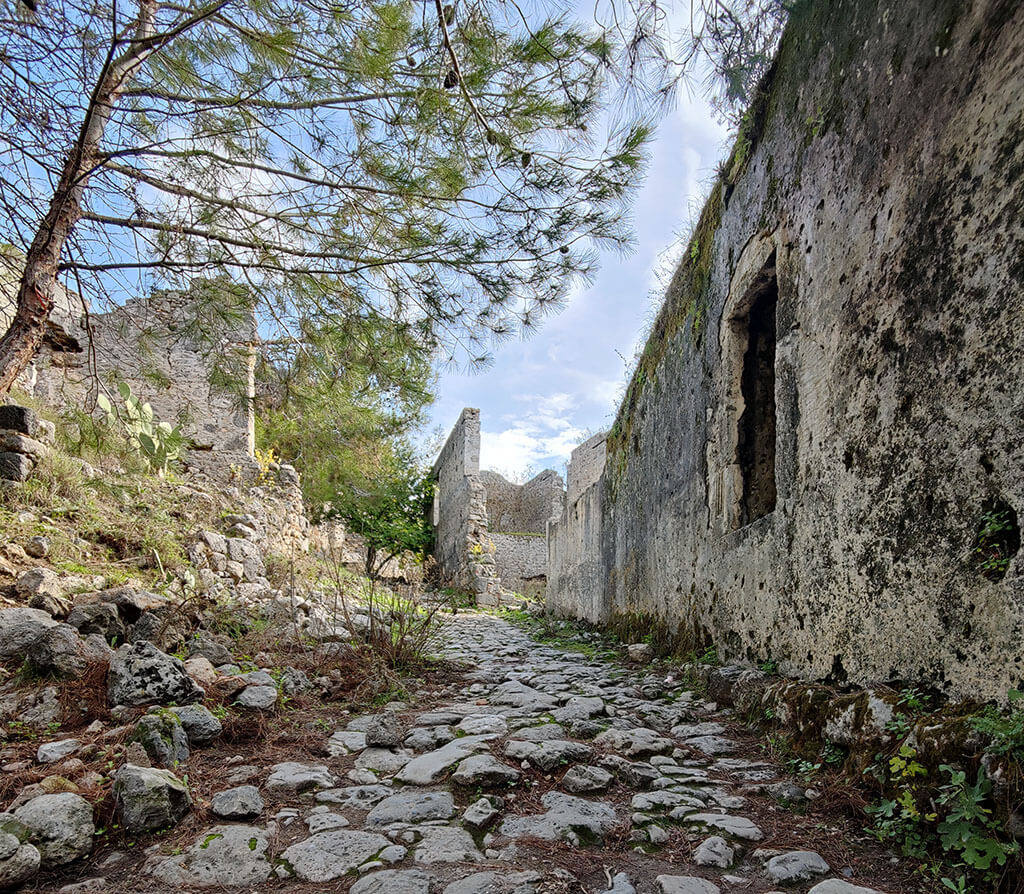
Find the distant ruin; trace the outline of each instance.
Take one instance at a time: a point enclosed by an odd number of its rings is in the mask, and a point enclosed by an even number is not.
[[[432,469],[437,484],[432,521],[435,529],[435,555],[444,583],[473,593],[479,604],[494,606],[511,593],[535,597],[543,596],[547,581],[548,550],[546,536],[548,523],[561,515],[565,493],[562,477],[550,469],[542,472],[526,483],[518,486],[495,472],[480,471],[480,410],[469,408],[464,409]]]

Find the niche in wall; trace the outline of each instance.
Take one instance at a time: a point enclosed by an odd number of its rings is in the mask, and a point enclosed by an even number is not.
[[[776,503],[775,461],[776,441],[775,365],[776,347],[776,312],[778,300],[778,282],[775,272],[775,258],[773,254],[763,276],[758,278],[759,284],[745,316],[735,323],[745,339],[740,385],[743,409],[737,422],[736,460],[742,477],[742,485],[737,526],[749,524],[773,511]]]

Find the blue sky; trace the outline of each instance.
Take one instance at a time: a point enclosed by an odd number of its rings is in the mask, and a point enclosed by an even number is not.
[[[571,449],[591,434],[608,428],[613,420],[637,346],[662,296],[665,271],[680,254],[676,245],[698,213],[718,159],[725,153],[726,129],[720,125],[701,94],[690,96],[683,92],[675,108],[663,120],[651,149],[649,170],[634,207],[635,250],[625,256],[606,253],[594,282],[574,292],[562,313],[547,320],[528,340],[510,340],[495,348],[493,366],[480,372],[450,372],[441,374],[429,427],[449,431],[464,406],[481,409],[481,468],[498,471],[518,481],[547,467],[563,473]]]

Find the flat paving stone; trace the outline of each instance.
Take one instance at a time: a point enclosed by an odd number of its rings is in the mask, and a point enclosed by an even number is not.
[[[256,827],[237,825],[213,826],[198,837],[196,841],[180,854],[162,859],[150,866],[149,872],[159,880],[176,887],[227,887],[259,885],[267,880],[271,870],[271,864],[267,856],[268,842],[264,831]]]
[[[542,806],[546,808],[546,812],[538,815],[505,818],[501,827],[501,834],[510,837],[532,836],[548,840],[564,840],[574,843],[599,841],[616,825],[618,818],[614,808],[609,804],[585,799],[553,791],[545,794],[541,800]]]
[[[685,823],[698,824],[718,829],[734,837],[746,840],[755,841],[761,840],[763,836],[762,830],[750,820],[744,817],[739,817],[726,814],[696,813],[685,816]]]
[[[704,878],[689,876],[658,875],[655,881],[660,894],[721,894],[721,888]]]
[[[414,790],[396,793],[379,802],[367,815],[365,823],[368,828],[387,826],[394,823],[419,823],[431,820],[446,820],[455,815],[454,798],[449,791],[426,791]]]
[[[294,762],[284,762],[272,766],[270,775],[264,785],[267,790],[284,793],[299,793],[317,789],[324,789],[336,786],[337,780],[328,768],[324,765],[307,764]]]
[[[414,862],[421,864],[429,864],[455,862],[477,862],[483,860],[483,855],[478,849],[472,836],[462,828],[446,826],[440,827],[424,827],[422,831],[423,837],[415,847]]]
[[[418,870],[378,870],[367,875],[355,882],[350,889],[350,894],[429,894],[434,881],[433,877],[429,874]]]
[[[543,880],[541,873],[533,871],[514,872],[510,873],[490,871],[475,873],[451,883],[444,889],[443,894],[536,894]]]
[[[325,882],[340,878],[375,856],[392,843],[382,835],[359,831],[333,830],[312,836],[285,849],[282,856],[298,877],[305,881],[316,882]]]
[[[515,785],[520,779],[520,772],[516,769],[499,761],[490,754],[479,754],[470,756],[459,763],[451,778],[453,783],[467,787],[474,787],[478,786],[486,788],[507,787]]]
[[[438,749],[416,757],[409,761],[396,775],[399,782],[416,785],[431,785],[438,781],[452,767],[475,752],[487,747],[487,742],[491,740],[492,736],[466,736],[455,739]]]

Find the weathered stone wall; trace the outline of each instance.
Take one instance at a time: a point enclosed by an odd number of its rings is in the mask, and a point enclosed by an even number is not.
[[[191,468],[223,478],[230,473],[231,465],[248,466],[254,447],[253,378],[255,329],[252,319],[236,321],[201,313],[184,298],[173,293],[162,293],[157,299],[137,298],[107,313],[89,313],[78,296],[60,287],[48,335],[37,357],[18,382],[24,390],[54,406],[81,409],[94,406],[98,388],[103,388],[116,406],[121,402],[114,383],[125,380],[140,399],[151,404],[158,420],[181,425],[198,449],[187,451],[185,460]],[[0,254],[0,327],[5,330],[11,315],[21,259],[15,251]]]
[[[603,472],[605,464],[607,433],[599,433],[581,444],[572,451],[567,471],[567,482],[566,505],[572,506],[586,490],[597,481]]]
[[[479,409],[465,408],[460,416],[433,466],[433,475],[436,481],[433,521],[435,533],[435,558],[442,578],[446,583],[472,591],[483,604],[496,604],[500,599],[500,586],[494,570],[493,546],[489,543],[486,505],[487,495],[479,473],[480,431]]]
[[[606,435],[600,433],[573,450],[567,470],[568,489],[564,512],[559,520],[552,522],[548,529],[548,586],[545,594],[548,608],[595,624],[608,619],[605,604],[605,570],[602,563],[601,540]]]
[[[552,470],[545,470],[522,485],[514,484],[496,472],[484,471],[479,474],[486,491],[486,502],[489,531],[496,532],[545,534],[548,522],[560,516],[565,493],[564,484],[560,475]]]
[[[779,58],[705,207],[609,437],[604,477],[571,502],[551,538],[548,604],[557,611],[602,619],[639,612],[716,642],[723,658],[751,661],[773,658],[784,673],[837,682],[924,680],[961,696],[999,697],[1024,678],[1024,559],[1015,527],[1024,506],[1024,326],[1024,5],[1006,1],[899,3],[892,0],[850,0],[798,6],[784,38]],[[979,552],[978,531],[993,510],[1004,513],[1003,546]]]
[[[503,588],[532,598],[543,596],[546,585],[548,550],[545,536],[536,534],[519,534],[491,533],[489,537],[494,545],[495,568]]]
[[[480,410],[468,408],[462,412],[432,469],[437,484],[433,516],[435,535],[435,557],[443,582],[474,591],[480,604],[498,604],[504,591],[538,596],[543,592],[547,553],[544,537],[549,521],[559,518],[564,497],[562,479],[556,472],[547,469],[523,485],[516,485],[497,473],[479,470],[480,440]]]

